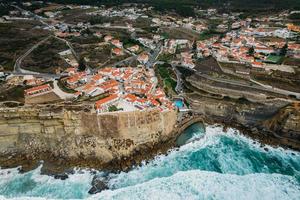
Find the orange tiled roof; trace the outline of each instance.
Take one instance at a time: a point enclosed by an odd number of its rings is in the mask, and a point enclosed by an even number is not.
[[[115,80],[110,80],[108,81],[107,81],[101,84],[99,87],[106,91],[110,89],[114,89],[112,88],[118,86],[118,82]]]
[[[99,74],[97,74],[93,76],[92,79],[94,81],[96,81],[102,79],[102,76]]]
[[[29,93],[30,93],[42,90],[47,89],[51,90],[52,89],[50,85],[49,84],[45,84],[45,85],[38,86],[28,89],[24,91],[27,96]]]
[[[114,100],[118,98],[118,95],[117,94],[113,94],[105,98],[99,100],[95,103],[95,107],[98,109],[99,107],[100,109],[102,105],[109,102]]]
[[[112,51],[114,54],[119,55],[122,53],[122,49],[118,48],[113,48]]]
[[[137,99],[138,98],[134,95],[132,94],[128,94],[124,97],[127,101],[131,102],[135,102]]]
[[[81,77],[80,75],[76,74],[75,75],[68,77],[67,81],[70,83],[74,83],[78,81]]]

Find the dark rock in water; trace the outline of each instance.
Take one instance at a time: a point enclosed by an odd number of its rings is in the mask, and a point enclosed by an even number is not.
[[[98,177],[96,175],[93,179],[91,185],[92,183],[92,186],[90,190],[87,192],[90,194],[95,194],[101,192],[101,191],[109,189],[105,182]]]
[[[68,178],[69,178],[67,174],[58,174],[54,175],[55,180],[56,179],[65,180]]]
[[[269,150],[269,149],[265,147],[264,150],[268,152]]]

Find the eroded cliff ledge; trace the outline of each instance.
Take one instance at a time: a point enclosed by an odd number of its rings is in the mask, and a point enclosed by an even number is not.
[[[52,166],[50,170],[58,171],[74,166],[106,169],[124,169],[155,153],[158,153],[158,149],[167,148],[169,140],[177,134],[174,130],[177,118],[177,111],[172,111],[162,112],[155,110],[148,111],[126,112],[110,113],[99,115],[93,114],[89,112],[67,110],[63,107],[55,108],[43,108],[26,107],[22,108],[0,108],[0,167],[9,167],[23,165],[25,170],[30,168],[39,161],[43,160]],[[154,148],[159,144],[162,148]]]
[[[239,128],[245,133],[257,138],[261,139],[263,143],[267,143],[300,150],[300,101],[285,99],[277,95],[270,93],[262,93],[259,91],[251,90],[235,87],[219,86],[207,83],[200,80],[195,76],[186,78],[185,85],[193,92],[184,94],[184,96],[194,113],[196,113],[205,117],[207,121],[211,121],[213,123],[221,123],[227,126]]]

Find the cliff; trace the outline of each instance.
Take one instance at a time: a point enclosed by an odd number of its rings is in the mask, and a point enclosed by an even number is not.
[[[43,160],[51,165],[57,165],[51,169],[59,170],[68,166],[79,166],[86,167],[121,169],[129,166],[133,163],[120,162],[123,160],[130,162],[136,162],[132,157],[143,153],[148,154],[142,151],[148,151],[149,157],[155,145],[162,144],[172,138],[177,118],[177,112],[173,111],[161,112],[156,110],[146,111],[109,113],[100,115],[93,114],[89,112],[69,110],[61,107],[55,108],[41,108],[26,107],[22,108],[0,108],[0,166],[16,166],[21,164],[26,167],[31,168],[33,163]]]
[[[239,128],[245,133],[249,133],[250,135],[263,140],[264,143],[283,146],[300,150],[300,107],[297,103],[274,97],[268,99],[269,95],[261,95],[256,92],[252,93],[245,91],[235,89],[233,93],[226,88],[222,89],[220,86],[216,91],[214,87],[193,79],[196,77],[186,78],[186,85],[194,92],[183,95],[194,112],[204,116],[207,121],[211,121],[213,123],[222,123],[227,126]]]

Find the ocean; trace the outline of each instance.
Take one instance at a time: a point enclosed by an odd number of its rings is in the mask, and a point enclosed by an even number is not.
[[[105,173],[97,170],[98,176],[103,177],[110,189],[94,195],[87,194],[94,176],[89,169],[75,169],[75,173],[65,180],[59,180],[49,176],[40,174],[41,167],[23,174],[18,173],[18,169],[0,169],[0,199],[102,199],[131,200],[140,199],[169,199],[173,200],[182,199],[203,199],[238,200],[245,199],[296,200],[300,200],[300,153],[290,150],[263,145],[241,134],[235,129],[228,129],[225,133],[221,126],[208,126],[204,129],[203,124],[194,124],[185,131],[178,141],[181,147],[170,150],[167,155],[159,155],[153,160],[134,168],[128,172],[114,173]]]

